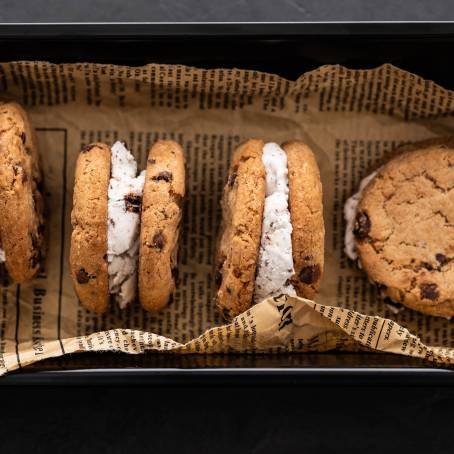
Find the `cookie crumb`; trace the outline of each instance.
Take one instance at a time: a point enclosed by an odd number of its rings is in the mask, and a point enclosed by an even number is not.
[[[147,161],[149,164],[153,165],[157,162],[156,161],[155,159],[148,159],[148,161]]]
[[[420,290],[421,298],[426,299],[428,299],[434,301],[439,297],[439,293],[437,284],[433,283],[424,283],[420,285]]]

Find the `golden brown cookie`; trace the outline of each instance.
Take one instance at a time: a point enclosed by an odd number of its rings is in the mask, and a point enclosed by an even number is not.
[[[428,141],[408,147],[403,152],[380,168],[377,174],[365,188],[358,206],[354,231],[357,252],[362,266],[372,281],[378,284],[380,291],[394,301],[429,315],[449,317],[454,316],[454,149],[452,140],[442,144],[438,141]]]
[[[185,164],[183,151],[180,145],[173,141],[157,141],[149,151],[142,204],[139,261],[139,295],[142,306],[149,311],[158,311],[166,306],[175,289],[175,273],[177,265],[178,240],[182,213],[182,203],[185,192]]]
[[[71,274],[77,295],[82,305],[88,309],[100,314],[106,311],[109,303],[109,292],[107,254],[108,189],[111,170],[111,154],[110,147],[101,143],[95,143],[85,147],[80,153],[77,160],[75,176],[75,182],[71,220],[73,230],[71,238],[70,262]]]
[[[262,152],[264,144],[263,140],[248,140],[237,148],[233,155],[227,182],[224,189],[222,203],[223,219],[218,244],[216,263],[216,282],[219,286],[216,299],[217,305],[225,318],[229,319],[249,309],[252,303],[257,260],[260,245],[265,194],[265,171],[262,161]]]
[[[289,208],[292,226],[292,251],[295,273],[291,281],[298,295],[305,298],[312,299],[318,291],[324,267],[324,230],[322,186],[319,169],[313,153],[309,147],[302,142],[292,141],[281,145],[287,154],[289,191]]]
[[[25,111],[16,102],[0,103],[0,211],[2,215],[0,221],[0,234],[1,242],[5,255],[5,264],[11,278],[15,281],[20,283],[28,280],[35,276],[38,271],[41,259],[44,241],[43,202],[41,194],[38,188],[41,180],[36,138]]]

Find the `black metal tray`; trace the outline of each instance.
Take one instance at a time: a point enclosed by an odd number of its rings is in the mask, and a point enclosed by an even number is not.
[[[389,62],[454,90],[454,81],[448,64],[454,42],[454,23],[332,23],[204,23],[0,24],[0,60],[46,60],[54,62],[93,62],[138,65],[149,63],[176,63],[209,68],[220,67],[236,67],[271,72],[290,79],[295,79],[304,72],[325,64],[340,64],[353,68],[371,68]],[[377,386],[388,385],[421,386],[454,386],[454,375],[448,369],[432,368],[421,361],[395,355],[373,354],[349,354],[340,352],[327,354],[263,355],[242,355],[180,356],[165,354],[126,355],[120,354],[85,354],[45,361],[18,373],[14,373],[0,379],[0,385],[38,385],[173,384],[214,385],[218,384],[285,385],[299,384],[314,385]]]

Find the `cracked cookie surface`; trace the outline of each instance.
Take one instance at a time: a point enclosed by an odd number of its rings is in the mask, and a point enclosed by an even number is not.
[[[358,206],[354,232],[359,260],[372,281],[378,284],[381,293],[395,301],[424,313],[437,316],[450,317],[454,315],[454,149],[452,141],[442,144],[438,141],[427,142],[406,147],[404,152],[385,164],[378,172],[376,176],[366,187]]]
[[[0,239],[1,247],[4,251],[6,267],[11,278],[15,281],[20,283],[28,280],[35,276],[39,269],[44,241],[43,201],[39,187],[41,180],[38,158],[37,143],[34,130],[31,126],[26,113],[21,106],[14,102],[0,103],[0,211],[2,215],[0,222]]]
[[[173,141],[165,141],[161,140],[154,144],[149,151],[142,202],[139,260],[139,292],[141,305],[148,311],[159,311],[167,305],[175,289],[175,282],[177,270],[177,262],[178,242],[182,212],[182,204],[185,193],[185,163],[183,151],[180,145]]]

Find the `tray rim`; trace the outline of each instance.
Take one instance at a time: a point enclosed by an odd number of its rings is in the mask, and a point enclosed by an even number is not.
[[[286,22],[4,22],[0,23],[0,40],[24,40],[39,39],[78,40],[101,38],[109,40],[122,39],[172,38],[177,39],[183,37],[198,38],[202,37],[221,38],[247,37],[261,39],[287,38],[304,36],[349,37],[361,36],[428,39],[454,37],[454,21],[364,21],[360,22],[340,21],[290,21]],[[330,385],[341,384],[346,386],[369,385],[414,385],[436,386],[445,385],[454,386],[453,370],[427,367],[311,367],[294,368],[246,367],[198,368],[160,368],[141,367],[55,370],[14,372],[0,378],[0,386],[37,385],[96,385],[137,383],[142,385],[187,384],[288,384]]]
[[[152,37],[205,36],[211,35],[215,37],[249,36],[260,36],[265,37],[278,36],[337,35],[348,36],[371,35],[384,37],[389,36],[403,36],[416,35],[421,37],[454,35],[454,21],[363,21],[359,22],[343,21],[299,21],[273,22],[268,22],[0,22],[0,38],[55,37],[64,39],[103,36],[113,39],[123,37]]]

